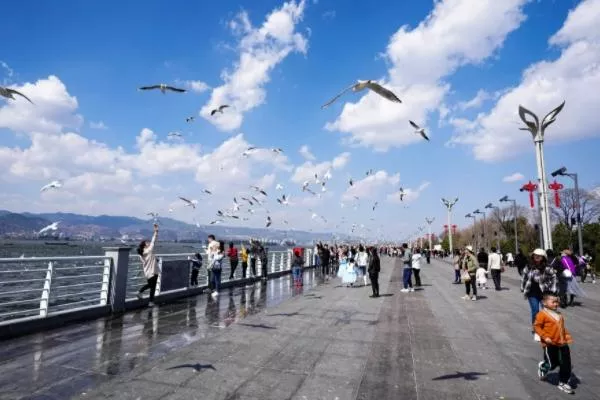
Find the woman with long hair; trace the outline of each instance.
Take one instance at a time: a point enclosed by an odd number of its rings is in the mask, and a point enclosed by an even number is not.
[[[142,293],[148,289],[150,290],[148,307],[153,307],[154,296],[159,272],[156,258],[154,255],[154,247],[157,239],[158,231],[158,225],[154,223],[154,232],[151,241],[144,240],[138,245],[137,252],[141,261],[144,274],[148,282],[138,291],[137,297],[141,300],[143,297]]]

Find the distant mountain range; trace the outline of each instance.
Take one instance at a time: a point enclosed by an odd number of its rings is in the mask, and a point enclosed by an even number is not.
[[[39,237],[37,233],[43,228],[54,222],[59,222],[59,229],[42,235],[46,238],[52,238],[86,240],[107,240],[124,238],[128,240],[137,240],[151,235],[152,231],[151,221],[125,216],[110,216],[106,215],[92,216],[69,213],[15,213],[0,209],[0,237],[31,239]],[[159,220],[162,240],[204,240],[210,232],[220,238],[237,239],[260,238],[271,240],[277,240],[290,239],[300,244],[312,242],[314,240],[331,240],[331,233],[317,233],[302,231],[286,231],[273,229],[238,227],[218,225],[219,226],[203,225],[197,226],[173,219],[161,217]]]

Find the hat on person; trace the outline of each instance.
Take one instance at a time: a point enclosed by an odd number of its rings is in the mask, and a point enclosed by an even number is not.
[[[532,255],[536,255],[541,256],[545,258],[547,258],[547,254],[546,251],[540,248],[536,248],[532,253]]]
[[[467,250],[472,253],[473,253],[473,247],[470,245],[468,245],[464,248]]]

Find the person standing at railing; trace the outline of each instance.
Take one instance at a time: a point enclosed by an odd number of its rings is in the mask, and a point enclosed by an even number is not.
[[[209,290],[212,294],[214,291],[214,281],[212,269],[212,265],[214,257],[218,252],[220,245],[213,234],[208,235],[207,256],[207,266],[208,284]]]
[[[230,271],[229,280],[235,279],[234,278],[234,274],[238,264],[238,251],[236,247],[234,246],[233,242],[229,242],[229,248],[227,254],[229,258],[230,264]]]
[[[217,252],[212,257],[210,263],[208,267],[212,273],[212,286],[214,290],[211,295],[215,297],[219,295],[221,281],[222,265],[225,254],[224,251],[224,242],[217,242],[219,246]]]
[[[139,245],[137,251],[141,261],[144,274],[148,282],[138,291],[137,297],[141,300],[143,297],[142,293],[148,289],[150,290],[148,307],[153,307],[154,296],[158,278],[158,266],[156,258],[154,255],[154,249],[158,234],[158,225],[154,223],[154,232],[151,241],[143,240]]]
[[[252,275],[252,277],[256,277],[256,262],[258,254],[258,246],[256,241],[252,240],[251,239],[250,245],[251,245],[249,253],[250,265],[250,271]]]
[[[203,259],[200,253],[195,253],[194,257],[190,260],[192,265],[192,269],[190,281],[190,286],[193,287],[198,286],[198,275],[203,263]]]
[[[242,270],[242,278],[245,279],[247,275],[248,261],[248,252],[245,246],[243,245],[242,244],[240,253]]]
[[[258,255],[260,259],[261,263],[261,279],[266,280],[268,279],[268,252],[266,248],[261,244],[260,243],[259,248]]]

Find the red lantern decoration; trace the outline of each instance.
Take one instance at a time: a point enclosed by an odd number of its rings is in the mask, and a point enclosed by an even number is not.
[[[452,230],[454,234],[456,233],[457,225],[455,224],[452,225]]]
[[[529,192],[530,205],[532,209],[533,207],[534,209],[534,200],[533,193],[538,187],[538,185],[529,181],[528,183],[522,186],[521,190],[524,190]]]
[[[554,191],[554,198],[556,207],[560,207],[560,201],[559,190],[563,189],[565,187],[560,183],[558,183],[555,179],[550,185],[549,183],[549,188]]]

